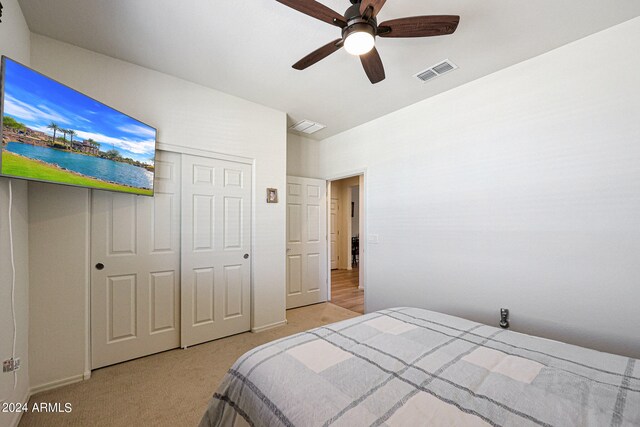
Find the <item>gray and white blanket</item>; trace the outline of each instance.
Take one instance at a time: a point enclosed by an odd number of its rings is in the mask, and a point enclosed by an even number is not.
[[[495,328],[459,318],[415,308],[396,308],[376,312],[281,339],[257,348],[243,355],[234,365],[215,394],[201,422],[201,426],[380,426],[530,426],[640,426],[640,361]]]

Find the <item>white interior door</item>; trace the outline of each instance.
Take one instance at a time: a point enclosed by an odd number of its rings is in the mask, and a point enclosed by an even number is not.
[[[331,267],[332,270],[338,268],[338,199],[332,197],[330,207],[330,245]]]
[[[193,156],[183,155],[182,160],[182,302],[182,346],[185,347],[246,331],[250,329],[251,229],[251,210],[252,174],[251,165]]]
[[[91,321],[92,365],[94,369],[177,347],[180,343],[179,292],[180,268],[180,154],[157,151],[155,193],[154,198],[93,190],[92,200],[91,249],[92,271],[91,294]]]
[[[327,301],[327,282],[326,259],[327,248],[326,217],[326,182],[321,180],[288,176],[287,181],[287,309]]]

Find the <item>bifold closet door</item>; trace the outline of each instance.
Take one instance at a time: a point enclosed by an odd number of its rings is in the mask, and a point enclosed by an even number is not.
[[[315,179],[287,176],[287,258],[286,262],[287,276],[287,294],[286,301],[287,309],[326,301],[328,292],[327,267],[326,181]]]
[[[92,191],[91,257],[92,263],[91,308],[92,369],[98,368],[174,348],[180,346],[180,191],[181,163],[179,154],[158,151],[155,166],[155,197],[148,197],[101,191]]]
[[[181,345],[185,347],[250,330],[251,227],[252,165],[199,157],[182,155],[182,238],[181,242],[182,264],[181,316],[182,328]]]

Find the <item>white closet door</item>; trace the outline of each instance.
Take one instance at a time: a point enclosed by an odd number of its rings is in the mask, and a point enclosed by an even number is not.
[[[182,292],[182,334],[181,345],[185,347],[250,330],[251,220],[252,171],[250,165],[198,157],[182,155]]]
[[[154,198],[93,190],[92,202],[91,247],[92,272],[91,293],[91,321],[92,365],[94,369],[177,347],[180,343],[179,291],[180,265],[180,154],[158,151],[156,162],[155,194]]]
[[[287,180],[287,303],[287,309],[326,301],[327,297],[327,238],[326,211],[326,182],[322,180],[289,176]]]

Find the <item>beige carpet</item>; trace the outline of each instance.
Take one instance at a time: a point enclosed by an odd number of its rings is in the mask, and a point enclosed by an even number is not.
[[[254,347],[279,338],[326,324],[360,315],[329,303],[324,303],[287,311],[288,325],[260,333],[245,333],[192,347],[186,350],[177,349],[94,371],[90,380],[81,382],[48,392],[41,393],[31,398],[29,406],[36,402],[49,402],[72,403],[73,411],[67,414],[25,413],[19,426],[197,426],[210,398],[225,374],[238,357]]]

